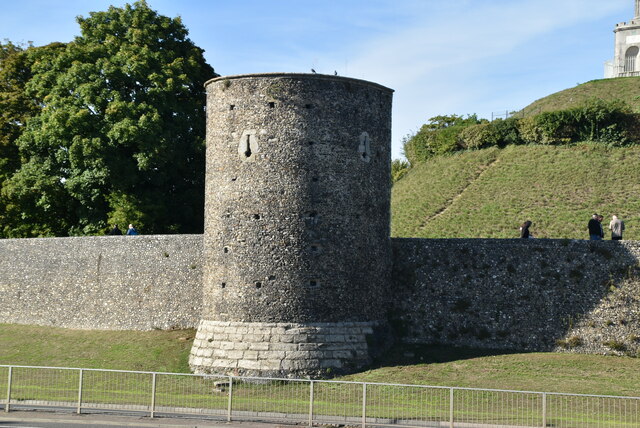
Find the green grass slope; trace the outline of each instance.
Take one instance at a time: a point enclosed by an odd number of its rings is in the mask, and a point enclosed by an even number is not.
[[[622,78],[605,79],[590,81],[562,91],[549,95],[534,102],[520,111],[518,115],[528,116],[538,114],[542,112],[565,109],[578,106],[588,99],[593,98],[599,98],[605,100],[622,100],[631,106],[636,112],[640,112],[640,77],[626,77]]]
[[[395,383],[404,383],[424,385],[492,389],[505,389],[548,392],[560,392],[582,394],[638,396],[640,358],[577,354],[555,353],[496,353],[489,350],[479,350],[438,346],[409,346],[405,349],[398,349],[397,353],[406,355],[408,350],[414,357],[412,363],[406,362],[392,356],[383,367],[348,376],[343,379],[368,382]]]
[[[504,149],[490,149],[460,153],[452,156],[436,158],[416,167],[393,186],[392,193],[392,237],[448,238],[518,238],[520,224],[526,220],[534,222],[531,230],[535,237],[587,239],[586,225],[592,213],[597,212],[605,216],[603,224],[607,227],[611,215],[615,214],[626,222],[625,239],[640,239],[640,147],[608,148],[592,144],[580,144],[573,146],[510,146]]]
[[[125,331],[81,330],[9,324],[0,324],[0,364],[9,365],[21,365],[109,369],[189,373],[188,358],[195,333],[195,330],[156,331]]]
[[[574,354],[535,353],[523,354],[434,346],[394,346],[375,369],[336,379],[357,381],[523,390],[576,393],[637,396],[640,383],[640,358]],[[25,365],[188,373],[187,359],[193,340],[194,330],[161,331],[109,331],[79,330],[33,326],[0,324],[0,365]]]

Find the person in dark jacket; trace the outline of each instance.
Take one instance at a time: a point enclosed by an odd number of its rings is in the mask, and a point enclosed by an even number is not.
[[[603,231],[599,219],[600,216],[596,213],[594,213],[588,223],[588,229],[590,240],[602,240]]]
[[[114,224],[113,227],[108,234],[111,235],[122,235],[122,231],[118,228],[118,226]]]
[[[604,228],[603,230],[602,222],[604,218],[604,216],[600,215],[598,215],[598,220],[600,231],[600,235],[601,239],[604,239],[605,237]]]
[[[532,224],[532,222],[528,220],[521,225],[520,230],[520,238],[533,238],[533,237],[530,233],[529,228]]]

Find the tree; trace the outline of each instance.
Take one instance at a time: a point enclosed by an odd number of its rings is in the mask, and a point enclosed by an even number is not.
[[[9,41],[0,44],[0,223],[3,227],[0,231],[0,237],[4,237],[13,211],[14,223],[18,222],[21,215],[21,210],[8,202],[1,191],[9,178],[19,169],[21,162],[17,141],[24,131],[26,122],[32,117],[40,113],[42,102],[27,95],[25,88],[27,84],[33,76],[33,67],[37,64],[41,67],[49,62],[60,50],[64,48],[64,44],[56,43],[36,48],[31,45],[16,45]]]
[[[5,185],[4,193],[11,205],[22,209],[22,217],[9,225],[9,236],[80,235],[101,233],[111,223],[135,223],[139,230],[149,233],[201,232],[203,227],[205,103],[203,83],[216,74],[204,59],[203,52],[187,38],[188,32],[179,19],[165,17],[150,9],[144,0],[120,8],[111,7],[105,12],[92,12],[88,18],[78,18],[82,34],[69,44],[48,64],[33,63],[33,76],[25,86],[28,96],[42,101],[41,112],[27,121],[26,129],[18,139],[23,165]]]

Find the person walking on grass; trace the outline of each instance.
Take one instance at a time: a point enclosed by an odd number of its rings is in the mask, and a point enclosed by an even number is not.
[[[613,215],[611,221],[609,225],[609,229],[611,230],[611,239],[614,240],[622,240],[622,235],[625,228],[624,222],[617,217],[616,215]]]

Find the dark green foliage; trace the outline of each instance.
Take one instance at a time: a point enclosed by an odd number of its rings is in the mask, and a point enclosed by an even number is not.
[[[524,119],[521,128],[521,134],[524,141],[531,144],[566,144],[571,142],[571,136],[576,134],[573,118],[570,112],[562,109],[561,111],[545,112],[531,118],[531,120]]]
[[[41,111],[44,101],[33,94],[28,94],[25,89],[28,82],[32,79],[34,70],[47,68],[65,45],[60,43],[55,43],[41,47],[37,47],[16,45],[8,41],[0,45],[0,215],[0,222],[3,226],[0,230],[0,237],[6,237],[7,225],[12,218],[18,223],[22,214],[21,207],[15,205],[15,201],[8,201],[4,189],[8,179],[20,168],[21,162],[17,140],[23,132],[27,121]]]
[[[422,126],[421,128],[415,135],[406,137],[404,143],[404,152],[411,166],[435,156],[453,152],[461,149],[460,134],[466,127],[486,122],[486,120],[478,119],[476,115],[470,115],[465,118],[461,116],[453,115],[449,116],[438,116],[430,118],[428,123]]]
[[[38,110],[35,104],[29,102],[24,93],[24,87],[30,76],[30,68],[24,47],[10,42],[0,43],[0,184],[9,177],[19,165],[19,158],[18,149],[15,141],[20,134],[26,119],[34,114]]]
[[[465,128],[460,132],[459,139],[459,147],[466,149],[476,149],[493,146],[500,146],[501,137],[495,126],[489,122],[470,126]]]
[[[474,115],[463,118],[459,116],[439,116],[432,118],[415,135],[405,138],[404,144],[405,154],[412,165],[426,160],[434,156],[463,150],[524,144],[561,145],[585,141],[595,142],[609,146],[622,146],[632,144],[640,140],[640,117],[632,113],[630,107],[620,100],[608,101],[600,99],[588,99],[579,105],[568,109],[543,112],[539,114],[522,118],[511,117],[505,120],[498,119],[490,123]]]
[[[21,168],[7,181],[3,192],[8,204],[5,235],[11,237],[80,235],[101,233],[110,223],[133,224],[144,233],[202,232],[203,223],[205,104],[203,83],[216,74],[204,60],[203,51],[191,42],[179,18],[173,19],[159,15],[142,0],[122,8],[111,7],[105,12],[94,12],[87,18],[78,18],[82,34],[45,61],[35,61],[31,68],[32,76],[25,85],[25,94],[30,99],[39,100],[42,110],[26,122],[26,127],[17,140],[22,160]]]
[[[520,131],[525,142],[536,144],[565,144],[580,141],[591,141],[616,145],[624,145],[629,142],[629,137],[632,132],[635,119],[627,105],[619,101],[605,101],[598,99],[590,99],[581,105],[570,109],[546,112],[523,119],[520,123]]]
[[[497,119],[491,122],[491,126],[495,129],[498,135],[498,140],[497,145],[500,147],[504,147],[508,145],[512,145],[523,144],[518,127],[519,118],[514,117],[510,117],[506,119]]]
[[[391,164],[391,178],[392,184],[399,180],[403,177],[408,173],[410,169],[410,164],[406,161],[401,160],[397,159],[394,159]]]

